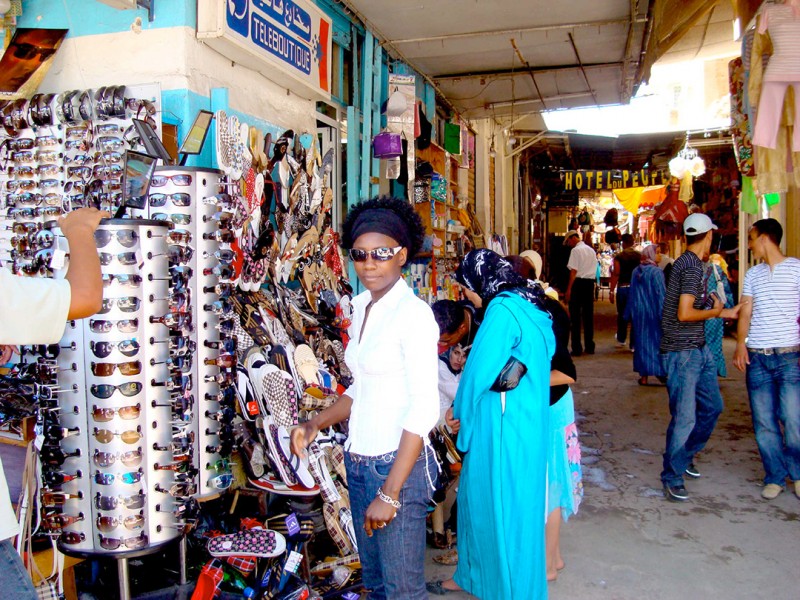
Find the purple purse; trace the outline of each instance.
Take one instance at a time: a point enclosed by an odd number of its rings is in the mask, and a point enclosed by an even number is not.
[[[392,132],[381,132],[373,137],[373,157],[383,159],[397,158],[401,156],[402,152],[402,143],[401,134]]]

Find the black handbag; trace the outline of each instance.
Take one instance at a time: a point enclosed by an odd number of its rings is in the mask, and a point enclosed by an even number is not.
[[[527,368],[525,364],[512,356],[501,370],[498,376],[490,389],[491,391],[500,392],[510,391],[517,387],[521,379],[527,373]]]

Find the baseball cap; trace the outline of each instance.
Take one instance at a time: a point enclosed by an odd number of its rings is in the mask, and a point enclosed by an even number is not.
[[[579,237],[580,235],[578,231],[572,230],[565,235],[563,242],[565,244],[573,237]]]
[[[686,218],[683,224],[684,234],[689,235],[696,235],[708,232],[708,231],[718,229],[707,215],[702,213],[693,213]]]

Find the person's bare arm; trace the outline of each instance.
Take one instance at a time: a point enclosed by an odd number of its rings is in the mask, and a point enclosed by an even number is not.
[[[741,302],[741,308],[737,328],[737,343],[733,361],[736,368],[743,372],[749,364],[749,355],[746,346],[746,339],[749,331],[752,313],[752,304],[753,298],[750,296],[743,296]]]
[[[722,301],[714,294],[714,304],[712,308],[707,310],[694,308],[695,296],[688,294],[681,294],[679,301],[677,316],[679,321],[684,322],[692,322],[703,321],[714,318],[737,319],[742,304],[737,305],[730,309],[725,309]]]
[[[67,214],[59,219],[59,225],[69,244],[69,265],[65,279],[69,282],[71,290],[71,299],[67,319],[80,319],[96,314],[102,307],[103,290],[99,256],[94,237],[94,233],[101,219],[110,217],[110,213],[92,208],[81,208]]]
[[[575,383],[575,379],[564,373],[558,370],[550,370],[550,387],[567,384]]]
[[[571,295],[572,286],[577,276],[577,270],[573,269],[570,269],[570,275],[565,296],[565,302],[569,303]]]

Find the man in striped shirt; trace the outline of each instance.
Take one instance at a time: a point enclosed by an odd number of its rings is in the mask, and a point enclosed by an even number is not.
[[[755,259],[764,261],[749,269],[745,276],[734,364],[741,371],[746,371],[746,383],[750,400],[755,435],[765,472],[763,498],[772,500],[783,491],[787,475],[794,483],[794,492],[800,498],[800,259],[784,257],[779,246],[784,231],[776,219],[763,219],[754,223],[749,232],[749,247]]]
[[[666,446],[661,477],[667,500],[678,502],[687,500],[688,496],[684,484],[684,474],[695,479],[700,476],[694,465],[694,455],[704,447],[714,428],[723,406],[717,376],[716,361],[711,350],[705,345],[704,321],[716,317],[737,318],[739,306],[725,310],[723,301],[714,294],[707,298],[703,260],[708,258],[715,226],[706,214],[696,213],[688,216],[683,225],[688,250],[675,261],[667,287],[662,318],[663,334],[660,349],[667,374],[667,385],[671,418],[666,435]]]

